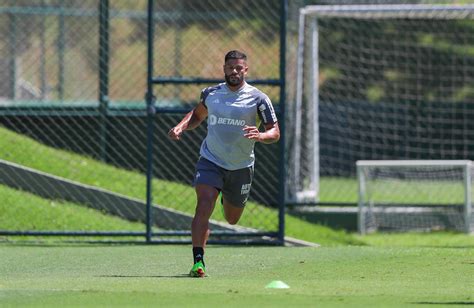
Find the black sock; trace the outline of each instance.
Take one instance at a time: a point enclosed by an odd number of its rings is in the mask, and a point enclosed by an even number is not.
[[[196,262],[202,261],[203,265],[205,265],[204,262],[204,251],[203,247],[193,247],[193,251],[194,263],[198,263]]]

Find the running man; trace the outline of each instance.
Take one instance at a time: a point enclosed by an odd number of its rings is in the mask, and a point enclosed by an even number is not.
[[[184,131],[196,128],[207,118],[207,135],[203,141],[200,150],[200,157],[197,163],[194,183],[197,199],[196,209],[191,228],[194,264],[190,272],[191,277],[205,277],[204,250],[210,233],[209,226],[209,220],[220,192],[225,218],[229,224],[235,224],[239,221],[250,193],[254,170],[254,146],[255,142],[270,144],[278,141],[280,137],[280,132],[273,106],[268,96],[256,88],[246,83],[245,78],[248,72],[247,57],[244,53],[233,49],[226,54],[223,68],[225,77],[225,82],[202,90],[199,103],[175,127],[171,128],[168,134],[171,139],[179,140]],[[263,124],[264,132],[259,131],[259,125]]]

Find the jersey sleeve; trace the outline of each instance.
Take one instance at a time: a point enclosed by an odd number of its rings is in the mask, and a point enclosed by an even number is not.
[[[258,115],[263,124],[273,124],[277,122],[277,118],[271,101],[266,95],[261,95],[258,100],[257,105],[257,109]]]
[[[207,109],[206,101],[205,103],[207,97],[209,93],[209,88],[205,88],[201,91],[200,98],[199,102],[203,104],[206,109]]]
[[[206,100],[210,93],[217,91],[220,87],[220,85],[216,85],[218,86],[212,86],[205,88],[201,91],[200,99],[199,102],[202,103],[207,109]]]

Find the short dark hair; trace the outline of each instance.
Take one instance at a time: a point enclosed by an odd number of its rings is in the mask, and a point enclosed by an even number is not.
[[[247,60],[247,56],[244,53],[237,50],[230,50],[225,56],[225,62],[230,59],[242,59],[246,61]]]

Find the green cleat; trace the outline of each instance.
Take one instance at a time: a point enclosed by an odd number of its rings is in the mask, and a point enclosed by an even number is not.
[[[192,268],[189,274],[192,277],[204,277],[206,276],[205,271],[205,267],[201,260],[200,262],[195,263]]]

